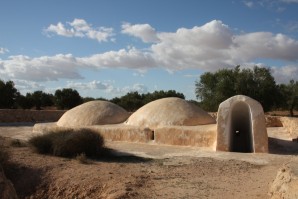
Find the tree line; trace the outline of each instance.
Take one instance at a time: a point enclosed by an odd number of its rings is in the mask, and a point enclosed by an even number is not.
[[[13,81],[7,81],[7,82],[0,80],[0,109],[14,109],[18,108],[23,109],[33,109],[40,110],[45,107],[55,106],[59,109],[70,109],[83,103],[94,100],[101,100],[110,101],[122,107],[128,111],[134,111],[146,104],[150,102],[161,98],[170,97],[177,97],[185,99],[185,96],[181,93],[177,92],[173,90],[163,91],[155,91],[151,93],[141,94],[137,92],[130,92],[125,95],[121,97],[116,97],[110,100],[102,98],[81,97],[77,90],[69,88],[60,89],[56,90],[54,94],[46,93],[42,91],[36,91],[23,95],[16,89]]]
[[[270,68],[259,67],[240,69],[240,65],[232,69],[222,69],[215,72],[207,72],[201,75],[199,79],[195,83],[195,93],[198,101],[190,100],[195,103],[206,111],[217,111],[219,104],[230,97],[241,94],[248,96],[258,101],[262,104],[264,111],[277,110],[289,110],[290,115],[294,116],[294,110],[298,110],[298,81],[291,80],[286,84],[276,84],[275,80],[271,73]],[[121,97],[116,97],[110,100],[102,98],[82,97],[75,89],[67,88],[56,90],[54,94],[46,93],[42,91],[37,91],[23,95],[15,88],[13,81],[4,81],[0,80],[0,108],[15,108],[30,109],[34,108],[39,110],[44,107],[55,106],[59,109],[69,109],[88,101],[95,100],[103,100],[110,101],[122,107],[128,111],[134,111],[146,104],[155,100],[167,97],[177,97],[185,99],[184,95],[174,90],[164,91],[155,91],[151,93],[141,94],[137,92],[130,92]]]
[[[258,101],[262,104],[264,111],[277,110],[289,110],[291,116],[295,115],[293,111],[298,109],[298,81],[291,80],[286,84],[276,84],[275,80],[271,73],[270,68],[260,67],[256,66],[252,69],[240,69],[240,66],[237,66],[233,69],[222,69],[215,72],[207,72],[201,75],[199,79],[195,83],[195,88],[196,97],[200,100],[199,105],[204,109],[208,111],[217,111],[219,104],[230,97],[237,95],[246,95]]]

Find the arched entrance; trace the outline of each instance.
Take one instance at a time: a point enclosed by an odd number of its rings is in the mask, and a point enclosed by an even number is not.
[[[264,113],[261,104],[255,100],[249,97],[242,95],[238,95],[230,98],[221,103],[219,106],[217,117],[217,137],[216,150],[219,151],[250,152],[255,153],[268,152],[268,138]]]
[[[246,103],[242,102],[238,102],[232,106],[230,118],[229,147],[229,151],[234,152],[240,152],[249,153],[254,152],[253,141],[252,128],[251,115],[249,107]]]

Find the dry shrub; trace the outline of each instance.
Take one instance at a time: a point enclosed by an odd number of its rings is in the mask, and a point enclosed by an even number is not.
[[[66,129],[68,130],[63,130],[56,132],[50,132],[46,134],[37,136],[30,139],[29,143],[38,153],[47,154],[64,157],[75,157],[79,154],[83,153],[88,157],[98,157],[103,149],[104,142],[103,137],[99,134],[89,129],[81,129],[77,130],[73,129]]]

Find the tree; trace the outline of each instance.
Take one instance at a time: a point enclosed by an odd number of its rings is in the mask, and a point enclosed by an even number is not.
[[[120,97],[116,97],[111,100],[110,101],[122,107],[128,111],[135,111],[146,104],[152,101],[163,98],[170,97],[178,97],[183,99],[185,98],[184,95],[173,90],[166,91],[160,90],[162,91],[155,91],[152,93],[140,94],[137,92],[130,92],[123,96],[119,98]]]
[[[226,99],[236,94],[235,87],[236,79],[239,72],[239,67],[237,67],[233,70],[229,69],[223,69],[218,71],[214,73],[209,72],[205,73],[200,77],[200,81],[196,81],[195,85],[196,89],[195,90],[197,98],[201,101],[202,108],[203,108],[209,111],[216,111],[218,107],[219,104]]]
[[[171,97],[176,97],[180,98],[185,99],[185,96],[181,93],[174,91],[176,90],[171,90],[165,91],[161,90],[159,91],[155,91],[152,93],[148,93],[143,95],[143,97],[144,103],[142,104],[146,104],[152,101],[164,98]]]
[[[73,89],[69,88],[65,88],[61,90],[59,89],[55,91],[55,102],[56,106],[60,109],[69,109],[74,107],[83,103],[83,101],[81,97],[77,91]]]
[[[5,82],[1,80],[0,81],[0,108],[15,108],[17,99],[20,94],[17,89],[16,89],[13,81],[9,81]]]
[[[21,95],[17,98],[17,102],[18,106],[22,108],[23,109],[31,109],[34,105],[34,104],[33,100],[31,96],[32,95],[28,96],[28,92],[26,96],[22,95]]]
[[[273,77],[272,76],[269,68],[263,68],[255,66],[253,69],[244,69],[240,70],[240,66],[237,66],[233,69],[224,69],[217,71],[213,73],[208,72],[201,75],[200,80],[196,81],[195,85],[196,89],[195,91],[198,99],[201,100],[201,104],[203,108],[209,111],[216,111],[220,103],[230,97],[241,94],[246,95],[253,98],[261,103],[265,111],[269,110],[273,107],[276,102],[276,98],[278,93],[278,89]]]
[[[143,95],[142,95],[137,92],[130,92],[125,95],[119,98],[114,98],[110,101],[120,106],[128,111],[134,111],[138,109],[139,108],[144,105],[143,99]]]
[[[298,81],[290,80],[291,81],[287,84],[283,84],[279,85],[279,91],[280,95],[279,106],[288,110],[289,110],[290,116],[293,117],[294,115],[294,110],[298,108]]]

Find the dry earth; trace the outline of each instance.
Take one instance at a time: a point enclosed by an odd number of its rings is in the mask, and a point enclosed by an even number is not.
[[[25,140],[32,135],[32,126],[22,126],[18,127],[2,126],[0,130],[0,135],[4,137],[0,140],[8,149],[10,153],[10,164],[6,172],[7,177],[11,179],[20,198],[209,198],[213,199],[220,198],[241,198],[258,199],[269,198],[268,191],[272,182],[275,178],[278,170],[282,165],[290,161],[298,150],[288,151],[283,150],[283,146],[274,139],[270,139],[271,149],[275,154],[255,154],[223,153],[203,150],[199,148],[187,147],[165,146],[150,144],[141,144],[121,142],[109,142],[107,146],[118,151],[114,157],[97,160],[90,160],[89,164],[82,164],[75,160],[35,154],[29,147],[14,147],[10,145],[11,139]]]

